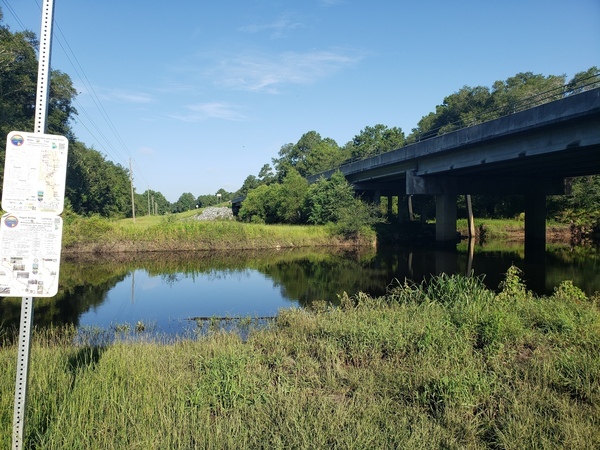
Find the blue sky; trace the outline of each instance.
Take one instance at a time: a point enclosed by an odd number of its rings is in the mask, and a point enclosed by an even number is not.
[[[306,132],[313,130],[343,146],[365,127],[377,124],[402,128],[406,134],[445,97],[465,86],[488,86],[521,72],[570,77],[595,65],[600,67],[600,0],[476,0],[414,0],[217,0],[173,0],[169,2],[130,0],[55,0],[52,66],[70,75],[79,94],[75,105],[80,114],[73,126],[77,138],[127,168],[131,157],[136,191],[142,193],[149,187],[175,202],[182,193],[213,194],[220,188],[236,192],[248,175],[257,175],[261,167],[275,157],[283,144],[294,143]],[[42,0],[0,0],[5,22],[13,32],[28,28],[39,35]]]

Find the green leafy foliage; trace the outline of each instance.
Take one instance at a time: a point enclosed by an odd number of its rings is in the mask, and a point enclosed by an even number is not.
[[[73,212],[86,215],[97,214],[104,216],[122,217],[131,214],[131,202],[129,174],[123,167],[108,160],[98,152],[77,141],[73,133],[70,125],[77,113],[73,105],[77,93],[68,74],[52,69],[50,77],[50,89],[48,102],[47,133],[66,136],[69,140],[69,153],[67,165],[66,196]],[[36,56],[37,40],[34,33],[29,31],[13,33],[0,23],[0,135],[5,136],[12,130],[33,131],[38,64]],[[5,140],[0,139],[0,165],[3,169],[5,154]],[[0,189],[3,183],[0,176]]]
[[[281,183],[275,183],[268,185],[264,184],[249,192],[241,207],[239,214],[240,219],[248,222],[261,223],[281,223],[296,224],[305,222],[304,205],[306,196],[308,189],[308,183],[296,170],[291,169]]]
[[[329,180],[322,178],[310,186],[306,200],[308,212],[308,222],[314,224],[325,224],[329,222],[337,222],[340,218],[341,211],[345,209],[350,209],[355,203],[353,187],[347,182],[344,176],[340,171],[336,171]]]
[[[365,203],[359,199],[353,199],[352,203],[346,207],[341,208],[337,211],[338,221],[334,223],[332,228],[335,234],[340,235],[347,239],[358,240],[360,236],[370,237],[374,237],[373,226],[385,220],[379,215],[379,210],[377,206]]]
[[[381,123],[374,126],[367,126],[347,144],[350,154],[352,158],[364,158],[391,151],[405,146],[405,138],[404,133],[400,128],[396,127],[389,128]]]
[[[266,223],[270,216],[272,216],[270,209],[270,204],[271,194],[274,189],[266,185],[261,185],[249,192],[242,205],[238,215],[240,219],[247,222],[260,223]]]
[[[191,192],[182,193],[177,202],[172,205],[172,212],[182,212],[191,210],[195,209],[197,204],[195,196]]]
[[[289,143],[282,146],[279,152],[279,158],[274,158],[273,161],[277,174],[277,178],[281,181],[291,169],[297,170],[300,175],[304,177],[324,171],[337,166],[348,157],[347,152],[339,147],[333,139],[329,138],[322,138],[320,134],[314,131],[311,131],[304,134],[296,144]]]
[[[73,211],[83,215],[98,214],[108,217],[124,217],[131,214],[131,196],[129,176],[128,171],[121,166],[105,159],[99,152],[88,148],[82,143],[76,141],[70,145],[67,164],[66,195],[72,206]]]

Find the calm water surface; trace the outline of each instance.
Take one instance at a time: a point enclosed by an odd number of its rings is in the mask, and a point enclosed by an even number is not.
[[[483,278],[490,289],[496,289],[511,265],[521,267],[527,287],[540,295],[549,295],[561,281],[568,279],[590,295],[600,290],[600,251],[560,246],[549,246],[543,263],[534,264],[524,260],[522,245],[476,247],[470,250],[466,244],[460,244],[457,251],[442,251],[401,248],[348,250],[308,249],[252,252],[145,255],[126,260],[121,258],[97,259],[66,259],[62,262],[59,294],[52,299],[36,299],[34,305],[34,323],[41,327],[68,323],[80,327],[98,327],[112,329],[128,325],[133,329],[138,322],[154,333],[180,335],[198,328],[195,318],[218,317],[249,317],[260,318],[274,316],[281,308],[304,307],[316,299],[335,303],[343,292],[353,295],[360,291],[376,296],[384,294],[388,285],[409,279],[419,283],[436,274],[472,273]],[[19,327],[20,299],[0,299],[1,328]]]
[[[275,315],[279,309],[298,305],[297,301],[285,298],[278,287],[265,275],[253,269],[222,270],[206,273],[185,273],[151,274],[144,269],[135,269],[106,293],[106,297],[100,306],[83,313],[79,320],[79,326],[99,326],[103,328],[113,327],[119,324],[135,324],[140,321],[152,328],[167,333],[177,333],[195,327],[195,322],[189,320],[198,317],[269,317]]]

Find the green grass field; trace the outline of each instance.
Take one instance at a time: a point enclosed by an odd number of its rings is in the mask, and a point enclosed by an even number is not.
[[[67,221],[63,235],[63,251],[75,253],[81,252],[102,253],[148,251],[184,251],[245,249],[312,246],[343,244],[341,240],[332,235],[326,226],[265,225],[244,223],[232,220],[199,221],[192,218],[199,211],[190,211],[183,213],[160,216],[145,216],[134,219],[111,220],[98,217],[75,217]]]
[[[248,339],[214,329],[204,336],[168,344],[153,340],[94,345],[94,338],[110,330],[87,330],[79,344],[73,344],[74,329],[48,330],[34,335],[29,382],[30,394],[27,408],[26,449],[228,449],[255,448],[276,449],[440,449],[594,449],[600,447],[600,297],[589,298],[569,282],[562,283],[551,297],[536,297],[526,291],[515,268],[510,270],[499,294],[486,289],[478,278],[440,276],[427,286],[399,285],[390,288],[386,296],[375,299],[363,294],[350,298],[342,294],[339,309],[317,302],[312,310],[283,310],[269,328],[251,330]],[[9,449],[17,347],[6,343],[0,350],[0,447]]]

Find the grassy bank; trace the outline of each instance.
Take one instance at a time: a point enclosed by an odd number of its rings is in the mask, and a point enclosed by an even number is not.
[[[63,252],[67,254],[87,252],[94,253],[219,250],[300,247],[349,244],[333,234],[327,226],[303,226],[248,224],[230,220],[200,221],[193,218],[193,212],[163,216],[147,216],[134,220],[128,219],[115,221],[97,217],[86,218],[72,217],[66,221],[63,237]],[[365,241],[367,244],[372,237],[367,236]]]
[[[27,417],[27,444],[36,449],[219,449],[260,448],[276,449],[385,448],[597,448],[600,443],[600,298],[587,298],[573,285],[565,281],[550,298],[538,298],[526,292],[517,274],[511,270],[499,295],[486,289],[478,279],[455,276],[437,278],[428,286],[398,285],[382,298],[342,296],[341,307],[333,310],[317,303],[314,311],[283,310],[270,328],[252,331],[247,340],[217,330],[205,337],[164,345],[153,342],[119,342],[105,346],[72,345],[72,331],[56,330],[37,335],[32,349]],[[0,347],[2,401],[0,407],[0,447],[9,448],[12,416],[12,394],[14,390],[16,347]]]
[[[394,242],[430,242],[435,236],[433,225],[424,226],[417,222],[407,222],[403,224],[378,224],[375,231],[363,230],[359,241],[344,239],[330,226],[317,226],[269,225],[244,223],[232,220],[200,221],[194,218],[198,210],[164,216],[143,216],[136,219],[111,220],[97,217],[66,216],[63,236],[63,254],[84,253],[107,254],[130,252],[227,250],[332,246],[372,246],[378,239],[385,243]],[[519,220],[477,219],[475,223],[478,238],[520,241],[524,240],[524,222]],[[548,224],[547,241],[568,241],[570,234],[568,225]],[[463,236],[467,236],[467,223],[465,218],[457,221],[457,229]]]
[[[476,234],[476,238],[485,240],[524,241],[524,220],[512,219],[495,219],[483,218],[474,220]],[[571,236],[570,224],[554,223],[555,222],[546,224],[546,236],[547,242],[559,241],[564,242],[568,242]],[[467,219],[457,219],[457,230],[463,236],[468,236],[468,224]]]

